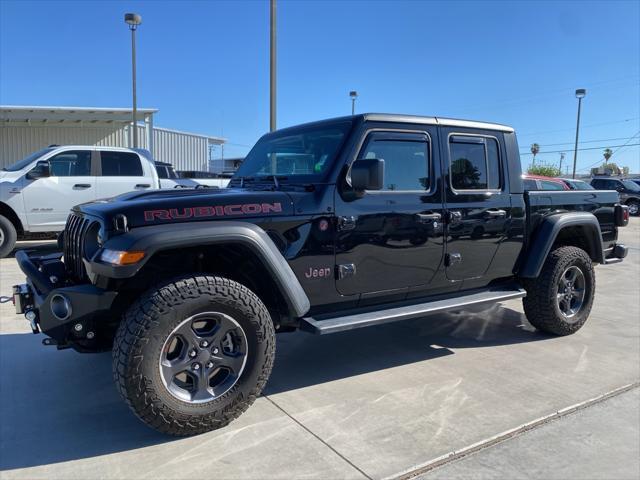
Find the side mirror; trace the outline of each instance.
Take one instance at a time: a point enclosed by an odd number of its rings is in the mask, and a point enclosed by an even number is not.
[[[27,173],[26,178],[33,180],[40,178],[45,178],[50,176],[50,169],[48,161],[39,161],[34,168]]]
[[[383,188],[384,182],[384,159],[361,159],[354,162],[351,169],[351,186],[355,191],[374,190],[379,190]]]

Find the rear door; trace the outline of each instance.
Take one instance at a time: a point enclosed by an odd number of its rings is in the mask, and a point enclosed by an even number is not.
[[[30,231],[57,231],[63,228],[70,211],[75,205],[92,201],[96,199],[96,179],[92,165],[95,160],[95,150],[89,149],[63,151],[54,155],[48,159],[50,176],[45,178],[31,179],[25,178],[22,192]]]
[[[346,201],[339,196],[336,200],[336,214],[338,218],[336,245],[336,260],[338,271],[337,290],[344,295],[363,294],[362,301],[368,296],[374,304],[377,298],[403,297],[412,288],[426,288],[432,281],[441,265],[443,254],[442,191],[439,185],[439,161],[437,145],[431,141],[437,134],[434,126],[419,130],[401,130],[382,128],[371,128],[364,132],[364,139],[357,158],[376,158],[384,160],[385,177],[383,190],[367,191],[359,198]]]
[[[445,187],[447,218],[446,247],[445,263],[447,279],[456,281],[460,280],[481,279],[487,276],[489,267],[507,233],[511,219],[511,199],[508,193],[505,170],[506,166],[506,155],[501,140],[503,134],[496,132],[449,128],[443,128],[441,141],[446,163]]]
[[[124,193],[136,190],[144,190],[153,188],[151,172],[146,172],[144,167],[148,162],[143,163],[137,153],[128,151],[111,151],[103,150],[99,152],[99,167],[97,181],[97,198],[109,198]]]

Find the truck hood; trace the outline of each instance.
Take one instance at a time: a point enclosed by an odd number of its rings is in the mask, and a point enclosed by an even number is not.
[[[211,220],[259,218],[294,215],[294,207],[292,199],[287,193],[280,191],[261,191],[238,189],[206,189],[184,189],[154,190],[142,192],[132,192],[108,199],[101,200],[76,206],[73,210],[100,218],[104,221],[104,226],[108,231],[114,228],[114,218],[119,215],[124,215],[129,228],[167,223],[174,223]]]

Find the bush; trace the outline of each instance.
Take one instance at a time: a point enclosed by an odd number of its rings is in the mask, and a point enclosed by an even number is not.
[[[529,166],[527,173],[533,175],[537,175],[551,177],[556,177],[561,175],[560,171],[557,167],[553,166],[538,165],[536,166]]]

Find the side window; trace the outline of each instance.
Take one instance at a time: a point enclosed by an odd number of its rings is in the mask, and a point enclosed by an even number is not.
[[[564,190],[563,186],[559,183],[546,180],[540,180],[541,188],[543,190]]]
[[[529,179],[523,179],[524,190],[529,191],[534,191],[538,190],[537,184],[535,180]]]
[[[91,176],[91,151],[68,151],[59,154],[49,159],[50,171],[50,175],[58,177],[81,176]]]
[[[430,189],[429,168],[429,138],[424,134],[381,132],[374,132],[369,135],[365,146],[361,151],[358,158],[365,159],[384,159],[384,191],[407,191],[426,190]]]
[[[489,137],[454,135],[450,137],[451,185],[454,190],[497,190],[501,188],[501,174],[499,148],[496,139]]]
[[[122,152],[100,151],[102,176],[142,176],[143,174],[142,166],[139,158],[137,154],[130,152]]]
[[[164,166],[156,166],[157,174],[158,172],[158,177],[161,179],[166,179],[170,177],[168,177],[167,168]]]

